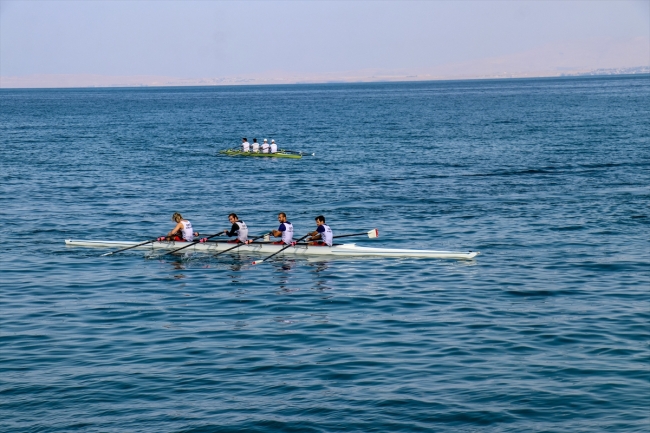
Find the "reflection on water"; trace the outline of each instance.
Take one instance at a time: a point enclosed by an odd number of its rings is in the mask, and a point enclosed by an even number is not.
[[[326,275],[325,271],[329,269],[330,265],[330,261],[321,261],[317,262],[307,262],[310,272],[314,280],[313,289],[318,291],[331,290],[332,287],[326,283]]]
[[[284,271],[289,271],[293,269],[296,265],[296,260],[292,259],[285,259],[282,261],[281,268]]]
[[[277,286],[276,294],[280,295],[283,294],[289,294],[300,289],[289,287],[289,281],[291,280],[292,270],[296,265],[296,260],[283,258],[282,260],[275,261],[270,263],[274,270],[273,274],[272,274]]]
[[[242,329],[249,325],[248,324],[248,323],[244,321],[235,321],[233,328],[236,329]]]
[[[276,294],[291,294],[291,293],[300,291],[300,288],[296,287],[291,288],[293,287],[280,286],[278,292],[277,290]]]
[[[243,264],[244,263],[236,261],[231,263],[228,265],[229,269],[235,272],[238,272],[242,270]]]
[[[173,269],[178,271],[181,270],[185,270],[185,266],[180,262],[170,262],[171,266],[172,264]],[[173,275],[175,279],[181,279],[186,278],[186,275],[182,273],[178,273]]]
[[[328,269],[330,266],[330,262],[328,261],[321,261],[317,262],[308,262],[308,266],[312,268],[312,272],[317,274]]]

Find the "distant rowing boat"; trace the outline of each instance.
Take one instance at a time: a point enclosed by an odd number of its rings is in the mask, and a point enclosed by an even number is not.
[[[249,152],[244,152],[240,150],[236,149],[225,149],[227,150],[222,150],[218,153],[230,156],[253,157],[263,157],[282,158],[301,159],[303,154],[299,152],[293,152],[284,150],[280,150],[275,153]]]
[[[382,248],[362,247],[355,244],[343,244],[330,246],[314,246],[302,243],[285,249],[280,255],[303,256],[372,257],[401,257],[424,258],[457,259],[472,259],[477,256],[479,252],[463,252]],[[135,246],[139,242],[116,241],[71,240],[64,240],[67,246],[111,248],[126,248]],[[220,241],[216,242],[209,241],[204,243],[197,243],[187,247],[182,253],[193,252],[210,253],[223,251],[236,245],[234,244]],[[238,248],[240,253],[272,254],[279,251],[284,246],[266,242],[255,242]],[[188,242],[151,242],[135,249],[155,251],[173,250],[185,246]]]

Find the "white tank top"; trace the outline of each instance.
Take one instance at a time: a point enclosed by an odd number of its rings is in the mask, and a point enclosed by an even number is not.
[[[333,240],[333,233],[331,229],[328,225],[322,224],[324,225],[320,225],[326,230],[324,232],[320,233],[321,237],[321,240],[329,246],[332,246]]]
[[[250,145],[247,141],[242,143],[242,151],[245,152],[249,152],[250,150]]]
[[[254,152],[258,152],[259,150],[259,143],[254,142],[252,145],[252,151]]]
[[[282,234],[282,239],[283,243],[288,244],[289,244],[294,241],[293,240],[294,229],[292,224],[288,222],[284,222],[285,230],[286,231],[281,232]]]
[[[189,242],[193,241],[193,230],[191,222],[186,220],[181,220],[183,227],[181,231],[182,231],[182,238]]]
[[[237,236],[237,239],[241,242],[246,242],[248,239],[248,229],[246,225],[243,221],[238,221],[234,224],[237,224],[239,228]]]
[[[277,153],[277,145],[274,143],[273,142],[270,146],[270,152],[273,153]]]

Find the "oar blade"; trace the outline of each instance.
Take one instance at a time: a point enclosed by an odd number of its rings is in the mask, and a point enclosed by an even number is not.
[[[375,228],[367,233],[369,238],[377,238],[379,235],[378,230]]]

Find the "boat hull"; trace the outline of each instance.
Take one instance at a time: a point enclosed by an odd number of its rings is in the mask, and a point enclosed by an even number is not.
[[[331,247],[325,246],[312,246],[304,244],[299,244],[286,249],[278,255],[293,256],[326,256],[349,257],[403,257],[426,258],[455,259],[472,259],[477,256],[479,252],[464,252],[378,248],[364,247],[353,244],[336,245]],[[89,247],[117,249],[132,247],[140,242],[110,241],[76,240],[65,240],[66,246]],[[217,253],[233,247],[235,244],[224,242],[209,242],[203,243],[196,243],[182,250],[177,254],[192,253]],[[268,255],[278,252],[283,246],[270,243],[255,243],[241,246],[232,252]],[[159,241],[133,248],[142,250],[157,251],[173,250],[188,245],[188,242]]]
[[[298,159],[302,158],[302,154],[280,152],[274,153],[249,152],[245,152],[238,150],[229,149],[220,151],[219,153],[229,156],[254,157],[262,157],[281,158]]]

